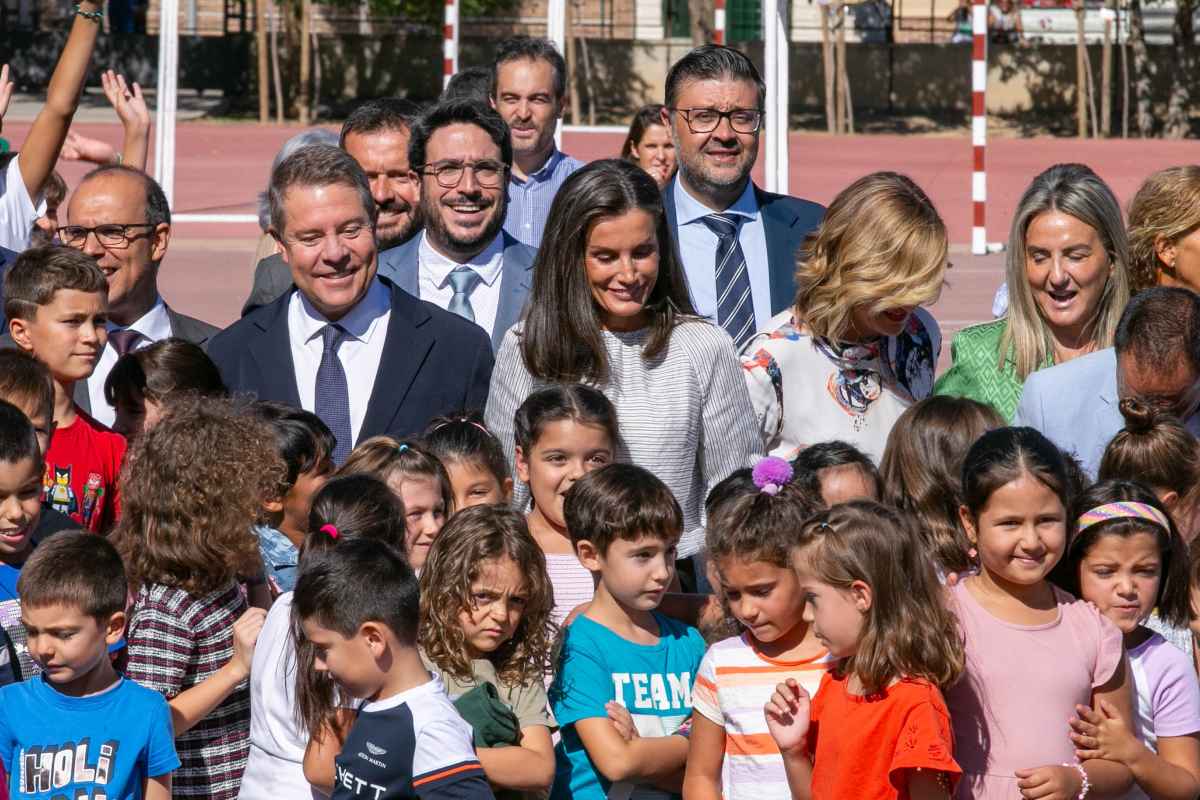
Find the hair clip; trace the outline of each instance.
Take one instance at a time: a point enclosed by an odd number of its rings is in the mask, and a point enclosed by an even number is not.
[[[396,450],[397,454],[405,453],[410,447],[406,444],[402,443],[398,445]]]
[[[327,524],[322,526],[319,531],[328,534],[331,538],[335,540],[339,538],[339,532],[336,526],[332,524]]]
[[[760,460],[754,467],[751,474],[752,480],[761,492],[774,496],[793,478],[794,472],[790,463],[783,459],[776,457],[769,456]]]

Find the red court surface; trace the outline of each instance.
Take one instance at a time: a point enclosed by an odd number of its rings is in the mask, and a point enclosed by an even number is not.
[[[833,136],[794,133],[791,137],[790,193],[826,203],[855,178],[879,169],[905,172],[926,190],[946,220],[953,245],[948,285],[934,311],[947,335],[967,324],[989,318],[992,293],[1003,278],[1003,255],[973,257],[965,253],[971,226],[970,178],[972,163],[968,136]],[[1200,148],[1193,142],[1000,138],[993,141],[988,150],[989,205],[987,226],[989,242],[1005,241],[1013,209],[1026,184],[1035,174],[1056,162],[1079,161],[1089,164],[1111,185],[1124,207],[1148,173],[1169,165],[1200,161]],[[299,127],[232,123],[187,122],[177,128],[175,213],[254,213],[256,194],[265,187],[272,158],[280,145]],[[160,282],[166,299],[182,311],[223,325],[235,320],[250,284],[258,227],[252,224],[178,223]],[[564,150],[586,161],[619,153],[620,134],[570,132],[565,135]],[[118,125],[78,124],[78,131],[118,144],[121,132]],[[60,171],[72,186],[87,169],[83,165],[61,162]],[[19,147],[29,125],[16,122],[5,127],[5,135]]]

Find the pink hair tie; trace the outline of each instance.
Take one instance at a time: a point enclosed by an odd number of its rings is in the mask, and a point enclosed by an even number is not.
[[[339,536],[338,528],[331,524],[327,524],[322,526],[319,530],[324,533],[328,534],[331,538],[336,540]]]
[[[768,456],[760,460],[754,467],[752,471],[752,480],[756,487],[762,492],[772,496],[777,495],[781,490],[792,478],[794,473],[790,463],[781,458]]]

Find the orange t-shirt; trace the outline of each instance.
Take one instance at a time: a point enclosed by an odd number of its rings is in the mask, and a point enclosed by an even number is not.
[[[812,800],[904,800],[908,798],[907,771],[917,769],[947,773],[953,789],[961,775],[961,769],[953,758],[953,743],[949,714],[940,691],[926,680],[904,679],[885,689],[882,694],[866,697],[847,692],[847,677],[836,677],[832,671],[826,673],[811,706],[810,748],[813,752]]]

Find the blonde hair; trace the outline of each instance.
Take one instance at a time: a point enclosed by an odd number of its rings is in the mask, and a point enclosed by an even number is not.
[[[796,273],[795,315],[813,335],[838,341],[849,331],[852,309],[866,304],[872,312],[932,303],[941,291],[949,251],[946,226],[926,194],[907,176],[891,172],[876,172],[859,179],[840,193],[830,205],[812,243]]]
[[[1200,227],[1200,165],[1185,165],[1163,169],[1149,176],[1139,189],[1129,208],[1129,265],[1134,293],[1158,284],[1158,270],[1166,265],[1161,265],[1156,250],[1156,241],[1161,238],[1173,244]]]
[[[1130,297],[1129,256],[1125,226],[1119,205],[1110,188],[1087,166],[1080,164],[1060,164],[1051,167],[1036,177],[1024,193],[1015,211],[1007,249],[1006,274],[1010,303],[997,354],[999,370],[1003,371],[1010,360],[1014,364],[1017,379],[1021,381],[1044,364],[1054,351],[1053,337],[1036,303],[1026,275],[1026,235],[1033,220],[1044,213],[1057,211],[1073,217],[1093,228],[1099,236],[1110,262],[1110,277],[1106,282],[1095,317],[1090,323],[1096,349],[1110,348],[1121,315]]]

